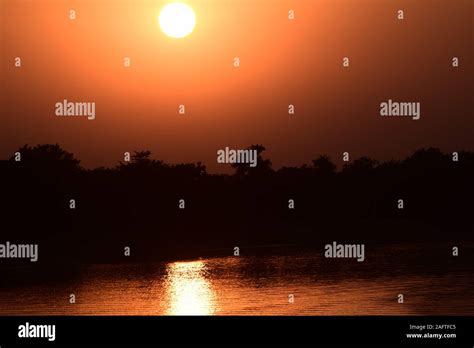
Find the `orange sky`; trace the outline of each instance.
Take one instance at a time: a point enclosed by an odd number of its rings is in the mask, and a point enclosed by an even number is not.
[[[473,88],[473,1],[466,0],[184,0],[195,9],[197,20],[195,31],[190,36],[179,40],[166,37],[157,25],[157,17],[166,0],[93,0],[52,1],[0,0],[1,83],[0,158],[7,158],[23,144],[57,143],[77,156],[85,167],[116,165],[126,151],[150,149],[154,157],[170,162],[205,162],[211,172],[226,170],[216,163],[216,151],[224,147],[243,148],[255,143],[264,144],[275,167],[308,163],[320,153],[328,153],[337,163],[345,150],[356,156],[365,154],[381,159],[404,157],[419,147],[436,146],[445,151],[474,150]],[[384,118],[379,115],[379,104],[387,99],[421,102],[421,119]],[[55,103],[63,100],[96,102],[96,119],[90,122],[85,118],[63,118],[55,116]],[[460,68],[451,68],[452,56],[460,57]],[[287,104],[295,104],[297,114],[290,116],[287,112]],[[405,20],[399,21],[396,17],[398,8],[405,10]],[[341,67],[344,56],[350,57],[351,68]],[[22,57],[22,68],[14,68],[14,57]],[[77,18],[73,22],[67,17],[70,9],[76,10]],[[131,68],[123,67],[123,57],[131,57]],[[241,68],[233,68],[234,56],[241,58]],[[177,114],[180,103],[186,106],[186,115]],[[296,20],[288,21],[289,9],[295,10]]]

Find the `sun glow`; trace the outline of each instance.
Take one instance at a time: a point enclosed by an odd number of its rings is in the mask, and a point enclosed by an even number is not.
[[[158,19],[161,30],[168,36],[174,38],[182,38],[190,34],[194,29],[196,22],[196,18],[194,10],[188,5],[183,3],[176,2],[165,5],[161,11]]]

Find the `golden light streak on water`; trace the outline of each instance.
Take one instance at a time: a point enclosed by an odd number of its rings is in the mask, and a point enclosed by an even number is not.
[[[167,265],[166,270],[165,292],[169,306],[166,312],[167,315],[209,315],[214,314],[216,305],[215,293],[212,288],[210,280],[206,278],[206,264],[201,261],[194,261],[192,262],[176,262]]]

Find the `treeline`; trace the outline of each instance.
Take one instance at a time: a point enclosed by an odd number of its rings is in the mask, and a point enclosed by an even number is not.
[[[24,146],[8,160],[1,163],[0,174],[4,188],[2,194],[4,216],[0,239],[18,242],[39,242],[41,254],[54,260],[68,260],[72,262],[114,261],[123,259],[124,246],[129,246],[132,250],[130,259],[141,260],[171,258],[180,258],[186,255],[202,255],[211,250],[231,250],[235,246],[279,244],[296,244],[308,247],[335,240],[358,241],[366,243],[401,241],[442,241],[473,240],[474,153],[463,151],[454,156],[434,148],[420,149],[404,160],[381,162],[365,157],[349,162],[339,171],[328,156],[323,155],[300,167],[284,167],[274,171],[271,161],[264,157],[265,148],[260,145],[252,145],[258,152],[258,165],[254,168],[241,164],[232,165],[236,172],[232,175],[208,174],[203,163],[169,164],[152,158],[150,151],[136,151],[129,162],[121,162],[112,168],[84,169],[73,155],[57,145],[39,145],[34,147]]]

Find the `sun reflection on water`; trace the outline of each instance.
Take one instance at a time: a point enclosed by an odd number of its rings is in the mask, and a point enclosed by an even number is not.
[[[166,282],[165,284],[167,301],[168,305],[166,311],[166,315],[211,315],[215,313],[216,307],[215,293],[213,289],[210,281],[207,276],[207,270],[206,263],[202,261],[195,261],[191,262],[177,262],[166,265]]]

